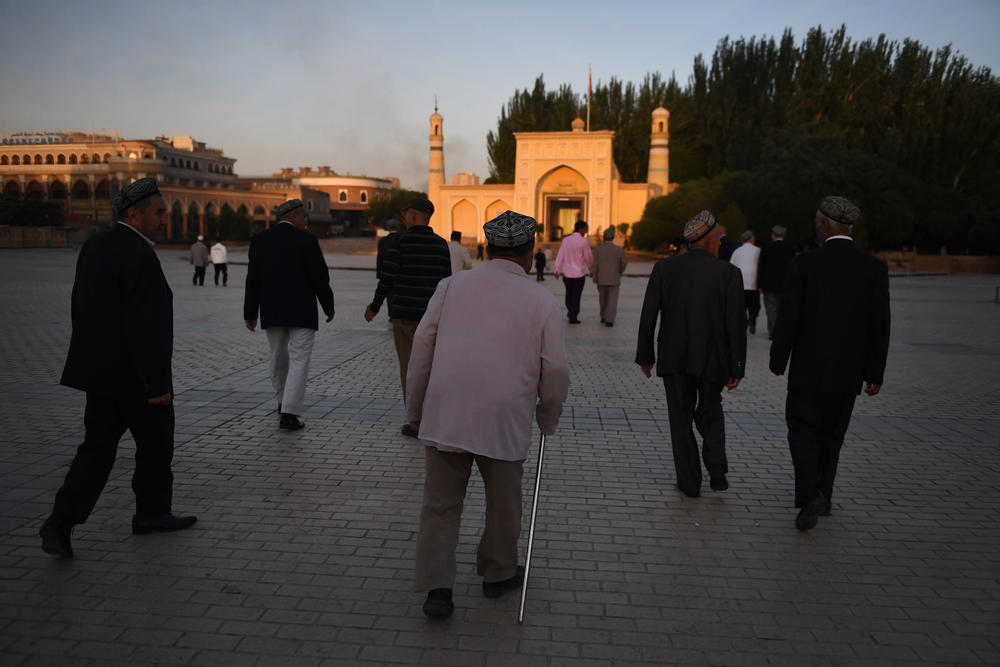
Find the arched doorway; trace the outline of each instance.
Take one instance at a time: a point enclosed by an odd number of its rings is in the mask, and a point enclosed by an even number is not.
[[[66,205],[69,195],[69,191],[65,183],[58,180],[51,182],[49,194],[50,199],[59,202],[63,210],[66,210]]]
[[[460,232],[465,239],[478,239],[479,224],[477,208],[468,200],[464,199],[453,207],[452,212],[452,230]]]
[[[174,201],[171,207],[170,222],[170,239],[182,239],[184,235],[183,228],[183,210],[179,201]]]
[[[188,220],[187,233],[188,239],[196,236],[201,233],[201,223],[199,211],[196,203],[192,202],[188,208]]]
[[[3,191],[4,197],[11,199],[19,199],[21,194],[20,190],[20,186],[18,182],[13,180],[9,180],[4,184]]]
[[[31,180],[28,184],[25,191],[25,198],[28,199],[41,200],[44,196],[44,191],[41,183],[35,180]]]
[[[555,241],[573,232],[573,227],[578,220],[586,220],[589,189],[589,185],[586,179],[580,172],[566,165],[562,165],[550,171],[539,180],[536,189],[541,220],[545,230],[545,238],[551,241]]]

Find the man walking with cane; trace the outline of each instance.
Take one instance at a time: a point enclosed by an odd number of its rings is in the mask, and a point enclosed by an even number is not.
[[[536,220],[508,210],[484,225],[489,263],[440,281],[415,334],[407,375],[407,417],[425,445],[425,481],[415,565],[415,591],[429,591],[422,610],[430,617],[448,617],[453,613],[452,590],[456,574],[455,554],[463,504],[474,461],[485,484],[486,506],[485,528],[477,552],[477,569],[485,597],[496,598],[523,585],[524,568],[517,564],[522,504],[521,483],[524,462],[530,445],[532,414],[542,434],[554,433],[569,384],[561,310],[553,294],[529,278],[534,246]]]

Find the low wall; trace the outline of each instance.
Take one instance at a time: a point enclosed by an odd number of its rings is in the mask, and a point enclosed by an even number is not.
[[[932,273],[955,274],[995,274],[1000,273],[1000,257],[959,255],[921,255],[913,252],[901,251],[876,252],[876,256],[888,264],[891,273]]]
[[[0,231],[0,248],[27,248],[50,247],[67,247],[67,228],[37,227],[1,226]]]

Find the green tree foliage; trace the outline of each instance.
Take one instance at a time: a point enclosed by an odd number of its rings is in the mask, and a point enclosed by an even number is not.
[[[402,209],[410,203],[415,198],[426,198],[426,193],[404,189],[399,189],[387,194],[383,193],[375,196],[370,201],[366,214],[371,223],[382,226],[392,218],[402,222]]]
[[[716,197],[713,212],[723,216],[731,203],[761,239],[775,222],[789,227],[791,239],[801,243],[812,239],[815,204],[826,194],[836,193],[855,199],[865,214],[857,232],[874,248],[914,245],[933,251],[943,244],[954,250],[1000,252],[1000,81],[988,68],[975,68],[948,45],[933,52],[915,40],[891,41],[884,36],[853,42],[843,25],[834,31],[812,28],[799,44],[789,29],[779,37],[721,38],[710,60],[696,55],[691,76],[683,90],[675,80],[648,73],[640,86],[614,79],[595,87],[591,100],[591,129],[615,130],[614,156],[625,182],[646,180],[651,112],[660,104],[670,110],[670,178],[682,186],[664,199],[683,201],[684,206],[651,201],[633,230],[635,246],[656,247],[678,236],[677,226],[698,210],[689,206]],[[547,92],[540,76],[532,91],[517,92],[502,111],[496,131],[487,136],[492,182],[513,182],[515,131],[569,129],[572,118],[586,113],[586,99],[565,86]]]

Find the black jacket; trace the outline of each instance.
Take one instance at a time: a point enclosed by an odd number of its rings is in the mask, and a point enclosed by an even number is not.
[[[789,390],[823,393],[859,393],[864,382],[882,385],[886,363],[890,330],[890,315],[887,264],[858,250],[853,241],[846,239],[830,239],[820,248],[796,257],[790,264],[770,353],[770,367],[773,372],[783,372],[791,355],[788,383]]]
[[[746,321],[742,275],[739,269],[730,263],[719,261],[702,248],[693,247],[685,254],[661,260],[656,263],[648,282],[640,319],[636,363],[645,366],[655,363],[658,376],[681,373],[724,384],[731,378],[744,378],[746,354]],[[655,354],[653,342],[658,316],[661,320]]]
[[[795,255],[794,249],[790,243],[783,239],[774,239],[762,247],[758,263],[758,287],[765,292],[782,292],[788,266]]]
[[[381,270],[374,300],[369,306],[374,312],[378,312],[384,300],[389,298],[389,318],[419,322],[423,315],[439,281],[451,275],[451,261],[447,242],[426,225],[419,225],[410,228],[400,234],[385,250],[382,257]]]
[[[68,355],[60,382],[67,386],[103,395],[124,398],[151,398],[173,392],[171,363],[173,338],[172,295],[155,252],[149,243],[135,231],[117,223],[113,228],[88,240],[79,252],[71,300],[72,333]]]
[[[262,329],[273,326],[318,329],[317,299],[327,317],[334,315],[334,299],[330,284],[329,271],[316,238],[313,234],[283,222],[255,235],[251,241],[244,304],[244,320],[257,320],[259,310]]]

